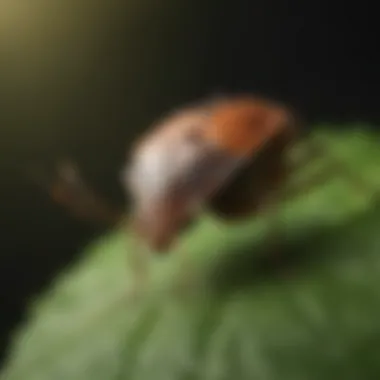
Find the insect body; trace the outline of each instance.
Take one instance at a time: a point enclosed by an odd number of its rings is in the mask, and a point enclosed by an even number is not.
[[[196,219],[201,209],[207,208],[226,221],[238,220],[258,213],[279,200],[288,199],[324,182],[331,175],[344,174],[361,190],[366,188],[340,160],[319,144],[308,144],[306,157],[293,164],[288,158],[288,150],[300,135],[294,115],[288,108],[269,100],[244,95],[209,101],[183,108],[158,122],[136,143],[123,175],[123,182],[127,192],[131,195],[133,208],[131,213],[132,233],[153,252],[162,253],[168,252],[183,230]],[[50,188],[51,196],[83,219],[115,221],[122,214],[109,207],[79,178],[79,173],[68,164],[61,166],[58,177]],[[293,187],[288,185],[288,177],[299,164],[303,165],[315,157],[327,154],[331,156],[326,171],[323,167],[319,174]],[[146,285],[149,278],[146,258],[141,249],[130,251],[134,259],[135,282],[133,292]],[[271,241],[275,240],[277,226],[273,218]],[[189,272],[187,265],[182,275]]]
[[[152,130],[137,143],[125,175],[125,184],[132,197],[134,205],[132,220],[136,233],[156,252],[166,252],[186,225],[195,219],[201,208],[208,207],[225,219],[247,216],[260,206],[272,188],[276,187],[286,174],[284,155],[286,149],[295,137],[295,128],[293,115],[284,107],[271,101],[248,96],[239,96],[201,104],[180,110],[153,126]],[[246,179],[247,183],[241,187],[241,178]]]

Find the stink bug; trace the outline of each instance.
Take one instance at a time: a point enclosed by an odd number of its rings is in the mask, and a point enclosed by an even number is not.
[[[187,226],[196,220],[202,209],[208,209],[225,221],[239,220],[267,210],[281,199],[288,198],[322,181],[329,171],[295,187],[288,186],[288,178],[298,165],[289,158],[288,152],[302,134],[298,119],[288,107],[271,100],[249,95],[241,95],[215,99],[210,99],[179,109],[153,124],[146,134],[135,143],[122,174],[122,182],[133,204],[130,216],[132,232],[139,242],[134,253],[136,274],[140,280],[147,274],[147,263],[142,251],[144,245],[151,252],[160,254],[167,253]],[[66,193],[75,190],[72,182],[76,177],[66,165],[61,172],[60,188],[65,190],[65,206],[72,210],[80,207],[78,214],[85,218],[85,200],[73,202],[78,206],[68,207],[66,203],[72,198]],[[96,208],[97,214],[88,210],[87,214],[93,219],[95,215],[112,220],[120,214],[113,210],[107,211],[107,207],[94,193],[90,193],[91,204]],[[306,160],[326,152],[318,146],[310,146],[305,157],[297,160],[302,166]],[[79,180],[76,194],[85,197],[86,185]],[[334,158],[335,173],[348,170]],[[66,176],[70,186],[62,186]],[[94,202],[100,203],[95,207]]]
[[[182,109],[170,115],[159,122],[135,145],[125,173],[124,182],[127,190],[133,198],[132,224],[136,232],[154,252],[167,252],[174,240],[185,227],[194,220],[201,208],[209,207],[223,218],[229,218],[252,214],[281,183],[286,176],[287,169],[284,157],[285,151],[297,136],[297,129],[294,116],[287,108],[274,102],[249,96],[239,96],[200,104]],[[234,194],[237,183],[235,179],[243,172],[250,172],[250,186],[241,187],[241,194]]]

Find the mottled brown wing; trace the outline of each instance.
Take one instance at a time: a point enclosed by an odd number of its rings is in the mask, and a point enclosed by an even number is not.
[[[249,217],[264,208],[285,180],[288,172],[287,163],[285,159],[285,155],[286,145],[283,140],[279,139],[273,141],[265,147],[245,165],[242,169],[237,171],[227,183],[209,201],[208,206],[210,210],[223,219],[232,221]]]

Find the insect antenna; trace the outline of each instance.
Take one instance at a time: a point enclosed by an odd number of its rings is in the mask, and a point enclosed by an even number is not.
[[[29,170],[28,176],[39,188],[46,193],[55,204],[57,204],[67,211],[70,215],[79,220],[89,223],[108,227],[119,223],[123,215],[123,211],[110,205],[107,201],[93,190],[86,182],[83,178],[76,165],[70,160],[62,160],[56,166],[51,175],[41,166],[36,166]]]

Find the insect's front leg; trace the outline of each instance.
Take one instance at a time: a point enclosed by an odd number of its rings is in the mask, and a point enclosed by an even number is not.
[[[189,294],[194,288],[198,281],[197,282],[198,269],[193,257],[190,247],[183,242],[179,235],[178,238],[173,242],[174,247],[173,248],[174,253],[178,258],[178,265],[176,269],[175,277],[172,286],[172,291],[181,297],[184,295]],[[193,208],[194,215],[200,214],[204,208],[202,204],[196,203]],[[188,227],[196,220],[190,217],[185,225]]]
[[[139,237],[132,228],[130,228],[129,235],[130,241],[128,245],[128,250],[127,255],[129,271],[131,278],[128,292],[131,298],[135,299],[137,298],[148,290],[150,286],[151,278],[150,266],[152,257],[152,253],[149,248]]]
[[[191,251],[188,246],[178,242],[176,249],[176,253],[179,257],[178,258],[178,266],[175,275],[171,290],[177,295],[181,297],[190,293],[196,284],[196,277],[198,272],[195,263],[192,259]]]

